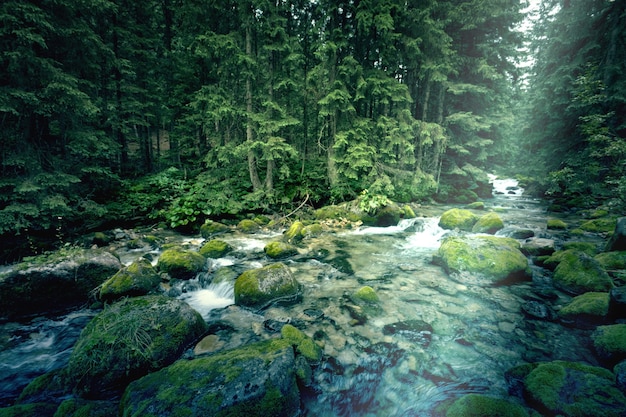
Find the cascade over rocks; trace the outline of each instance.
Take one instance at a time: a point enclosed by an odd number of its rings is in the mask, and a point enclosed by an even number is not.
[[[60,312],[70,308],[77,307],[88,302],[90,292],[96,288],[118,271],[122,266],[118,258],[109,252],[101,249],[73,249],[61,251],[51,255],[42,255],[23,262],[17,265],[9,272],[0,275],[0,317],[7,317],[12,318],[50,312]]]

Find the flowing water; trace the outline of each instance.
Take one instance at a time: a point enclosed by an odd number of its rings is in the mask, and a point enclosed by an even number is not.
[[[553,290],[545,297],[546,278],[537,267],[532,281],[506,286],[479,286],[466,276],[453,278],[431,262],[446,232],[437,226],[438,217],[447,207],[422,209],[422,217],[401,222],[398,226],[383,228],[372,227],[326,234],[306,241],[300,257],[285,262],[303,287],[302,301],[296,305],[271,307],[257,314],[234,306],[234,278],[244,270],[269,263],[263,253],[264,244],[280,236],[275,234],[240,235],[234,234],[221,237],[237,249],[231,256],[209,262],[208,272],[173,288],[172,293],[189,303],[215,328],[222,348],[234,347],[256,340],[274,337],[283,323],[293,323],[323,346],[325,358],[316,368],[310,386],[302,390],[304,416],[430,416],[441,402],[472,391],[507,397],[504,372],[511,367],[528,362],[561,359],[595,363],[582,331],[566,328],[554,322],[529,318],[521,311],[524,302],[537,301],[559,305],[570,298]],[[89,312],[80,312],[57,320],[41,320],[22,325],[6,324],[6,347],[0,356],[0,391],[8,396],[14,396],[20,387],[38,374],[63,366],[79,330],[91,316]],[[542,202],[526,198],[513,180],[494,180],[494,198],[487,202],[487,208],[498,211],[507,227],[531,229],[540,237],[562,238],[545,230],[547,214]],[[350,296],[363,285],[371,286],[381,299],[377,307],[356,305]],[[188,245],[196,248],[202,240],[187,240]]]

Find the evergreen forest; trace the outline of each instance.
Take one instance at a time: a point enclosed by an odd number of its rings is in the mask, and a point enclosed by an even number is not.
[[[525,0],[6,0],[0,4],[0,237],[3,262],[49,248],[79,234],[107,228],[160,223],[179,230],[195,230],[208,218],[240,218],[250,214],[288,213],[304,203],[317,207],[366,197],[375,201],[467,203],[485,197],[478,178],[488,173],[515,175],[538,195],[553,199],[565,208],[606,205],[620,211],[626,203],[626,0],[543,0],[537,12],[529,16]],[[530,16],[534,23],[531,31],[525,29]]]

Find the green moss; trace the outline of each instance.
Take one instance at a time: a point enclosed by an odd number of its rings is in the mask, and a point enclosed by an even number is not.
[[[596,245],[588,242],[565,242],[563,245],[563,250],[573,250],[580,251],[586,253],[591,256],[593,256],[597,253],[597,249]]]
[[[316,237],[322,234],[324,230],[321,224],[317,223],[312,223],[314,224],[307,225],[303,227],[300,233],[303,237],[304,238],[309,238]]]
[[[559,219],[548,219],[547,222],[547,229],[558,230],[562,230],[567,229],[567,224],[563,221]]]
[[[455,401],[446,412],[446,417],[529,417],[528,412],[520,405],[503,399],[490,397],[477,394],[468,394]]]
[[[237,229],[244,233],[255,233],[260,230],[260,225],[253,220],[248,219],[244,219],[239,222],[237,226]]]
[[[62,402],[53,417],[109,417],[118,415],[118,403],[105,401],[88,401],[77,399],[69,399]]]
[[[478,236],[458,237],[457,236],[445,238],[439,249],[438,254],[448,272],[453,273],[471,272],[478,273],[491,277],[496,282],[507,278],[513,275],[528,275],[528,259],[519,251],[520,243],[513,239],[490,236]]]
[[[574,251],[568,251],[561,255],[562,259],[556,268],[554,273],[553,280],[554,284],[565,291],[574,294],[582,294],[586,292],[604,292],[610,290],[613,286],[612,280],[597,260],[582,252]]]
[[[416,215],[413,209],[408,205],[404,205],[404,206],[402,209],[402,214],[404,218],[415,218],[416,216]]]
[[[126,296],[132,296],[145,295],[157,289],[161,281],[159,274],[147,259],[139,259],[121,270],[103,284],[100,290],[100,299],[106,301],[111,301]]]
[[[581,229],[587,232],[600,233],[610,233],[614,231],[616,224],[616,218],[599,218],[597,219],[589,220],[580,225]]]
[[[230,231],[229,227],[221,223],[209,220],[200,227],[200,231],[201,235],[204,239],[208,239],[216,235],[226,233]]]
[[[612,362],[616,362],[622,359],[626,359],[626,324],[612,324],[614,325],[600,326],[598,327],[592,336],[593,346],[603,359],[607,359]]]
[[[276,263],[260,268],[246,271],[237,278],[234,288],[235,300],[235,304],[258,309],[263,308],[275,301],[292,302],[298,300],[301,295],[301,288],[299,283],[295,280],[288,267],[281,263]]]
[[[471,231],[474,224],[478,221],[479,217],[472,212],[468,210],[454,208],[456,209],[451,209],[443,213],[439,221],[439,226],[444,229],[451,229],[449,230],[457,229],[467,231]]]
[[[163,251],[158,260],[157,267],[160,271],[165,272],[174,278],[183,279],[191,279],[205,267],[206,259],[198,253],[189,250],[185,250],[181,248],[176,247]]]
[[[303,239],[302,231],[304,228],[304,224],[300,221],[294,221],[289,228],[284,234],[284,238],[287,242],[296,243]]]
[[[283,259],[292,256],[297,255],[298,251],[296,247],[287,243],[279,241],[269,242],[264,248],[264,251],[267,256],[273,259]]]
[[[479,201],[468,204],[466,207],[467,209],[476,210],[484,210],[485,206],[484,202]]]
[[[224,256],[233,250],[233,247],[224,241],[217,239],[213,239],[204,244],[199,250],[199,254],[207,258],[220,258]]]
[[[574,298],[558,312],[560,317],[567,318],[572,318],[581,315],[599,317],[604,317],[608,314],[609,300],[609,293],[599,292],[589,292]]]
[[[494,212],[490,212],[479,218],[472,228],[472,233],[486,233],[493,234],[504,227],[503,221],[498,214]]]
[[[67,382],[63,380],[63,369],[58,369],[39,376],[33,380],[23,389],[18,398],[17,403],[26,403],[33,402],[33,399],[41,398],[47,394],[54,393],[59,393],[59,396],[68,394],[71,392],[71,388]]]
[[[606,252],[598,254],[594,257],[606,270],[613,270],[626,269],[626,251],[614,251],[610,252]]]
[[[32,404],[25,404],[15,405],[10,407],[4,408],[0,408],[0,417],[52,417],[57,409],[57,406],[53,404],[34,403]]]
[[[322,357],[322,350],[311,338],[295,327],[289,324],[285,324],[281,330],[281,336],[297,349],[295,350],[309,361],[309,362],[316,363],[320,361]]]
[[[532,400],[541,404],[549,410],[555,410],[560,402],[560,392],[565,383],[566,371],[564,367],[557,363],[547,363],[537,367],[526,377],[525,382],[526,389],[530,394]]]
[[[356,291],[353,296],[355,299],[370,303],[376,303],[380,300],[374,289],[369,286],[363,286]]]

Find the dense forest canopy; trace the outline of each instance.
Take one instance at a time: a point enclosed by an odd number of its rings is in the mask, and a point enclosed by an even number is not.
[[[624,122],[624,1],[544,1],[530,43],[536,61],[529,78],[523,76],[525,34],[521,30],[526,0],[132,0],[6,0],[0,6],[0,235],[11,239],[55,236],[137,221],[165,222],[173,227],[197,225],[210,216],[235,216],[253,212],[273,212],[287,209],[305,199],[317,206],[352,199],[365,192],[403,202],[429,200],[464,202],[482,195],[469,177],[514,167],[538,178],[550,178],[542,186],[552,193],[606,196],[626,186],[622,173]]]

